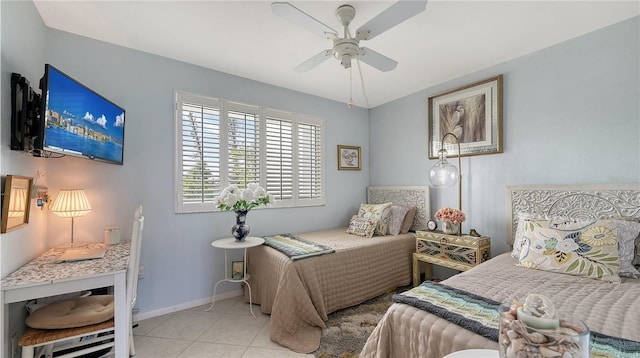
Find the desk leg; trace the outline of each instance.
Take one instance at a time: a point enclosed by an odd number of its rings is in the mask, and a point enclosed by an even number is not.
[[[126,311],[132,309],[127,303],[126,292],[126,276],[124,271],[115,275],[114,280],[114,298],[115,338],[115,357],[129,357],[129,344],[128,340],[131,327],[131,323],[129,320],[131,315]]]

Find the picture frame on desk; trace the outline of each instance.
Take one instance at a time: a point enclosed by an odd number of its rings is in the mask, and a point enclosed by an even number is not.
[[[235,280],[240,280],[244,278],[244,261],[232,261],[232,271],[231,278]]]

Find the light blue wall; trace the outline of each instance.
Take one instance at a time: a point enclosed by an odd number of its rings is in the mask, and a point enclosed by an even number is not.
[[[463,209],[467,215],[465,231],[475,227],[479,233],[492,237],[492,250],[494,254],[507,251],[506,190],[507,185],[597,183],[640,183],[640,40],[640,18],[637,17],[609,27],[508,62],[440,84],[371,110],[371,185],[428,185],[428,171],[435,163],[427,155],[427,99],[435,94],[500,74],[504,74],[503,117],[504,154],[462,157],[463,185]],[[458,207],[457,189],[431,189],[431,207],[433,211],[445,206]]]
[[[7,153],[8,135],[2,136],[3,164],[2,174],[34,174],[30,168],[22,170],[16,162],[24,160],[35,163],[45,162],[48,186],[54,196],[60,188],[85,188],[93,209],[88,215],[75,220],[76,239],[101,241],[105,226],[119,225],[125,238],[129,236],[134,208],[138,203],[144,205],[145,227],[141,264],[145,266],[145,276],[139,285],[138,305],[142,313],[201,301],[210,295],[214,282],[224,276],[224,253],[209,246],[212,240],[227,237],[235,220],[232,213],[174,214],[174,91],[179,90],[316,116],[326,121],[326,206],[292,209],[253,210],[247,218],[253,236],[345,226],[361,202],[365,201],[369,175],[368,166],[365,162],[361,171],[337,171],[337,144],[362,146],[362,153],[369,153],[368,111],[361,108],[350,109],[344,104],[253,81],[51,29],[35,33],[29,33],[24,40],[33,43],[46,43],[47,52],[34,60],[41,69],[15,65],[12,71],[24,73],[35,83],[42,75],[46,61],[126,109],[124,166],[119,166],[70,157],[61,159],[34,159],[20,153]],[[34,240],[53,246],[68,242],[70,222],[45,212],[48,217],[47,232]],[[3,19],[27,11],[32,18],[38,15],[32,3],[2,4]],[[2,42],[3,65],[5,54],[13,56],[29,56],[36,51],[29,48],[6,47]],[[13,259],[14,251],[2,251],[3,268],[24,264],[26,258]],[[240,290],[236,283],[219,286],[218,293]],[[41,19],[27,18],[27,23],[42,27]],[[31,237],[31,231],[19,230],[16,235]],[[3,87],[8,78],[3,67]],[[31,258],[40,251],[30,250]],[[9,119],[3,116],[3,127]],[[9,162],[5,172],[4,161]]]

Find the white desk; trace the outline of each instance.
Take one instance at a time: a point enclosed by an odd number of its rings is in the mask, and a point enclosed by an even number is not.
[[[8,335],[9,321],[9,304],[44,297],[110,286],[114,286],[115,332],[115,357],[128,357],[129,317],[126,301],[126,271],[129,257],[130,241],[126,241],[115,245],[111,245],[103,258],[74,262],[55,263],[56,259],[63,251],[51,249],[4,278],[1,282],[2,301],[4,310],[3,335],[2,339],[5,343],[9,343]],[[102,246],[102,244],[90,244],[89,247]]]
[[[212,304],[206,311],[210,310],[214,307],[215,301],[215,295],[218,285],[222,282],[242,282],[247,285],[249,292],[249,300],[251,316],[256,317],[252,310],[251,293],[251,289],[249,284],[247,281],[250,277],[246,270],[246,252],[247,248],[263,245],[265,239],[258,237],[247,237],[244,241],[240,242],[235,240],[235,238],[228,238],[216,240],[211,243],[212,246],[216,248],[220,248],[224,249],[225,257],[225,273],[224,278],[215,284],[212,295]],[[243,268],[243,277],[239,279],[233,279],[228,273],[228,264],[227,251],[231,249],[244,249]]]

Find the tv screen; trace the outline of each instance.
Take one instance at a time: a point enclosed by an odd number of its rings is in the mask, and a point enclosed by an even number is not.
[[[51,65],[45,64],[45,74],[41,81],[42,96],[43,100],[42,106],[40,135],[34,142],[34,147],[46,153],[50,152],[81,157],[118,164],[123,164],[124,125],[125,121],[125,110],[65,74]]]

